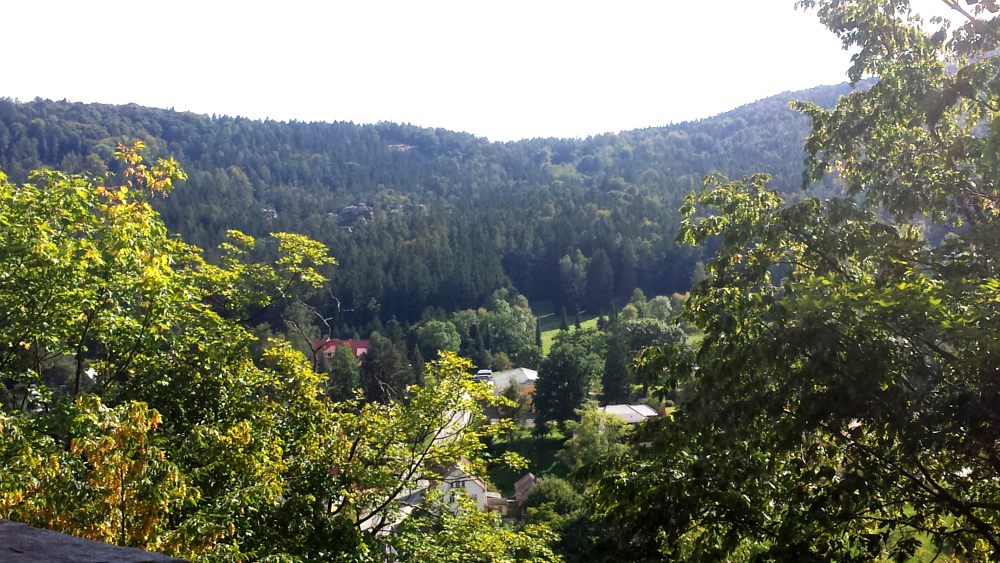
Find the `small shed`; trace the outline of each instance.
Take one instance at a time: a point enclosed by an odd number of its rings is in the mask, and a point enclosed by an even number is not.
[[[649,418],[659,416],[657,412],[647,405],[642,404],[632,405],[618,404],[620,405],[609,405],[599,408],[599,411],[618,416],[623,419],[629,424],[637,424]]]

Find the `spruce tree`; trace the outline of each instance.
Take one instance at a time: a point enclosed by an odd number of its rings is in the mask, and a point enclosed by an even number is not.
[[[578,303],[576,306],[574,327],[575,326],[576,330],[581,330],[582,328],[581,318],[580,313],[581,313],[580,308]]]
[[[460,357],[471,358],[476,347],[476,342],[478,334],[478,325],[473,324],[468,327],[468,333],[461,333],[462,339],[459,352]]]
[[[562,312],[560,327],[560,331],[568,331],[569,327],[567,315],[565,307],[563,307]]]
[[[536,318],[535,342],[536,346],[540,348],[542,347],[542,335],[540,327],[540,319]]]
[[[477,369],[492,369],[492,356],[489,350],[483,347],[478,347],[474,352],[472,357],[470,358]]]
[[[602,403],[607,404],[621,404],[629,402],[631,393],[628,369],[629,352],[627,339],[619,323],[615,324],[609,327],[607,339],[607,351],[605,357],[604,368],[601,381],[603,389]]]
[[[406,387],[414,382],[413,376],[405,350],[393,344],[390,340],[376,332],[371,335],[369,342],[369,347],[363,357],[360,369],[361,383],[365,390],[367,399],[371,401],[384,402],[401,397],[405,391]]]
[[[492,357],[489,350],[485,344],[483,333],[477,325],[470,326],[470,343],[467,356],[472,362],[477,369],[491,369],[492,363]],[[487,326],[484,322],[483,326]]]
[[[631,238],[625,237],[622,243],[620,261],[620,265],[616,273],[615,295],[621,297],[625,297],[629,296],[638,284],[637,279],[638,262],[633,243]]]
[[[414,378],[416,384],[421,386],[424,384],[425,362],[422,354],[416,344],[411,349],[409,357]]]
[[[488,322],[484,319],[480,324],[480,333],[482,337],[483,348],[489,350],[493,349],[492,334],[490,326]]]
[[[402,327],[394,314],[386,324],[386,335],[393,343],[398,345],[404,341],[404,332]]]
[[[609,259],[605,251],[599,248],[594,253],[587,267],[586,282],[586,303],[589,309],[595,309],[601,306],[614,289],[614,273]]]

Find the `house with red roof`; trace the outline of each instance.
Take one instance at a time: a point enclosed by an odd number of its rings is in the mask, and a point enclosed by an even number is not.
[[[346,346],[350,347],[352,353],[357,359],[368,350],[369,344],[369,340],[335,340],[329,339],[314,341],[312,343],[313,354],[311,359],[314,365],[324,359],[329,359],[333,357],[339,347]]]

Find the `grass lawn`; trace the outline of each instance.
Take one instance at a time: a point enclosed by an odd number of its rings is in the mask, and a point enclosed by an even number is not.
[[[689,348],[696,349],[704,338],[704,334],[700,332],[695,332],[697,333],[687,335],[687,339],[686,342]]]
[[[542,348],[543,354],[548,354],[555,336],[558,334],[561,321],[561,308],[557,310],[555,306],[549,301],[538,301],[531,304],[532,312],[539,320],[542,333]],[[581,310],[581,327],[586,328],[596,328],[598,315]],[[567,320],[570,326],[570,331],[574,331],[575,312],[567,311]]]
[[[561,461],[554,456],[562,449],[566,438],[554,428],[546,437],[536,437],[531,434],[531,428],[517,428],[511,437],[495,441],[489,448],[489,453],[495,457],[507,451],[516,452],[529,460],[529,468],[517,473],[500,464],[493,464],[488,469],[489,479],[505,498],[514,498],[514,483],[529,471],[537,477],[544,475],[553,475],[565,478],[569,473],[569,468]]]

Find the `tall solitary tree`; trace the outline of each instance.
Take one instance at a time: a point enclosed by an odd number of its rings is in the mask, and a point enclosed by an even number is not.
[[[426,371],[424,358],[418,346],[414,344],[409,355],[409,359],[415,382],[418,385],[423,385],[425,372]]]
[[[631,358],[629,351],[628,338],[618,322],[607,329],[607,351],[605,355],[603,371],[601,380],[602,388],[602,404],[619,404],[628,403],[631,397],[630,377],[627,365]]]

